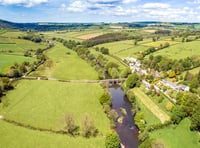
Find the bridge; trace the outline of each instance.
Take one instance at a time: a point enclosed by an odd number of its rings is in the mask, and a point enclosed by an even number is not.
[[[23,77],[12,79],[11,80],[13,81],[22,79],[33,80],[42,80],[55,81],[64,82],[83,83],[97,83],[101,82],[102,83],[106,86],[109,87],[107,86],[114,85],[119,85],[127,79],[125,78],[111,79],[95,80],[90,80],[86,79],[80,80],[73,80],[61,79],[53,78],[41,77],[37,76],[39,77],[29,76],[21,76]]]

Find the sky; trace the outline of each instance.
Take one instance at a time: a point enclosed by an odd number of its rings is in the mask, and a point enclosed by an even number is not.
[[[0,19],[6,20],[14,22],[105,22],[109,23],[124,22],[153,21],[172,22],[200,22],[200,0],[0,0]]]

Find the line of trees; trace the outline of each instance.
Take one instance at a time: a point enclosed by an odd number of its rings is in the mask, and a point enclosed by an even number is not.
[[[148,59],[143,60],[143,64],[144,64],[146,68],[150,68],[159,71],[166,71],[171,70],[175,71],[176,74],[179,74],[183,72],[184,71],[192,69],[200,66],[200,56],[196,56],[188,57],[184,59],[176,60],[170,59],[166,57],[164,57],[160,55],[155,56],[151,55],[150,55]]]
[[[63,39],[57,38],[52,39],[57,41],[63,43],[63,45],[70,49],[71,49],[76,52],[78,56],[88,62],[91,66],[95,68],[99,75],[99,79],[101,79],[105,78],[105,73],[106,73],[113,78],[118,78],[120,75],[119,65],[115,63],[111,62],[110,62],[101,54],[96,55],[90,52],[90,50],[86,47],[85,47],[84,43],[77,42],[73,40],[69,40],[67,41]],[[107,54],[109,53],[107,49],[105,48],[100,48],[101,52],[105,53],[103,54]]]

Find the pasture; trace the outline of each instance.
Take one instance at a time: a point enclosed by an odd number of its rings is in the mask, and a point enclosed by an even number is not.
[[[15,63],[19,63],[20,64],[24,62],[25,61],[27,61],[31,63],[35,61],[35,60],[34,58],[26,57],[22,56],[14,55],[0,54],[0,73],[5,73],[9,68],[11,66]]]
[[[98,74],[87,62],[83,60],[73,51],[65,47],[60,43],[56,43],[54,47],[47,52],[46,54],[49,59],[47,60],[45,64],[38,68],[39,69],[35,72],[31,74],[37,76],[41,76],[52,77],[62,79],[98,79]]]
[[[54,134],[49,133],[47,132],[43,132],[35,131],[21,127],[10,124],[0,120],[0,147],[5,148],[28,148],[32,147],[37,148],[47,148],[45,147],[52,148],[57,148],[55,147],[62,148],[67,148],[65,147],[74,148],[72,147],[81,148],[85,147],[90,148],[104,148],[104,139],[103,137],[89,138],[78,137],[76,138],[64,135]]]
[[[64,116],[68,113],[73,113],[76,124],[80,126],[83,117],[86,113],[90,115],[93,120],[96,127],[99,131],[99,133],[105,135],[109,131],[110,127],[109,120],[104,112],[102,107],[98,100],[103,93],[103,89],[99,84],[89,83],[91,84],[81,83],[67,83],[54,81],[34,80],[22,80],[16,86],[15,90],[9,92],[4,98],[8,100],[9,104],[8,107],[4,107],[2,103],[0,109],[0,114],[6,118],[23,124],[45,129],[52,129],[58,131],[64,128]]]
[[[181,43],[179,42],[173,41],[167,40],[169,41],[162,40],[160,41],[150,42],[142,44],[140,45],[151,47],[157,48],[161,46],[159,45],[166,45],[164,44],[169,43],[169,45],[173,45]]]
[[[134,45],[134,40],[130,40],[120,41],[108,43],[97,45],[97,47],[104,47],[109,49],[110,54],[112,54],[116,56],[121,58],[130,57],[137,57],[137,54],[135,53],[141,52],[147,49],[148,48],[142,45],[142,44],[147,42],[150,41],[146,39],[146,40],[138,42],[138,45]]]
[[[155,104],[140,88],[134,88],[134,93],[139,100],[155,115],[161,122],[161,123],[165,123],[163,122],[170,120],[170,117]]]
[[[28,50],[37,50],[39,48],[44,49],[42,48],[46,48],[46,45],[45,45],[41,43],[42,44],[35,43],[31,41],[19,39],[9,38],[0,37],[0,39],[4,39],[0,41],[1,42],[0,45],[0,52],[6,52],[22,55],[24,55],[24,52]]]
[[[192,132],[189,127],[191,123],[190,124],[190,120],[186,118],[187,119],[182,120],[178,126],[174,128],[175,127],[169,127],[162,129],[157,130],[151,133],[150,134],[150,138],[156,139],[163,142],[165,146],[165,147],[174,148],[180,148],[184,147],[191,148],[196,148],[200,147],[200,143],[199,141],[200,139],[200,135],[196,132]]]
[[[194,41],[190,42],[185,42],[180,44],[174,45],[164,49],[158,51],[152,54],[155,56],[158,55],[162,55],[162,56],[174,59],[181,59],[194,56],[195,55],[200,55],[200,41]]]

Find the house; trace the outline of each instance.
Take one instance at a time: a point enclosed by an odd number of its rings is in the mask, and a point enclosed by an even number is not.
[[[190,87],[183,84],[179,85],[179,90],[182,91],[189,91],[190,89]]]
[[[160,82],[165,86],[170,88],[178,92],[181,91],[189,91],[190,90],[189,86],[188,86],[181,84],[179,85],[173,82],[166,80],[161,80]]]
[[[144,80],[142,80],[142,82],[148,90],[149,89],[151,88],[151,84]]]

